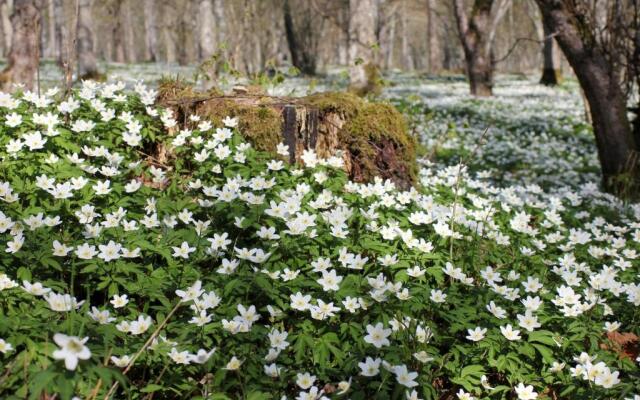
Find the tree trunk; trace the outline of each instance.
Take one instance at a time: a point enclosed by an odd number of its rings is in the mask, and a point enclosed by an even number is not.
[[[458,34],[464,50],[467,74],[470,84],[470,90],[472,95],[483,97],[492,96],[494,66],[492,60],[491,45],[492,37],[495,33],[495,27],[500,16],[504,14],[503,10],[498,10],[498,16],[491,20],[493,0],[475,0],[470,17],[466,13],[463,0],[455,0],[454,11],[456,21],[458,28]]]
[[[384,49],[385,52],[384,57],[384,68],[387,70],[392,69],[393,65],[394,46],[396,37],[396,17],[395,13],[390,15],[387,29],[385,29],[387,36],[387,45]]]
[[[224,6],[222,0],[214,0],[213,11],[215,19],[216,33],[216,39],[217,43],[224,43],[226,36],[226,22]]]
[[[39,61],[39,20],[40,13],[33,0],[15,0],[13,13],[10,18],[13,32],[12,37],[11,49],[9,53],[6,68],[0,74],[0,86],[2,91],[8,91],[14,84],[18,83],[23,84],[26,89],[31,90],[34,88],[34,79],[37,72]]]
[[[427,35],[428,67],[428,71],[433,74],[437,73],[441,70],[442,66],[441,60],[442,56],[440,51],[439,40],[437,25],[437,19],[435,13],[435,0],[427,0]]]
[[[555,40],[552,36],[553,32],[546,23],[542,23],[544,37],[543,38],[543,70],[540,82],[542,85],[553,86],[557,85],[561,82],[562,76],[560,68],[559,50]]]
[[[175,15],[176,11],[170,4],[166,3],[162,6],[162,20],[161,24],[162,28],[162,39],[164,46],[164,54],[166,62],[171,63],[176,62],[176,42],[174,32],[175,34],[176,26],[173,16]]]
[[[55,58],[57,53],[56,42],[56,33],[54,11],[54,0],[48,0],[46,5],[47,9],[47,37],[46,46],[43,55],[49,58]]]
[[[156,14],[156,8],[154,0],[144,0],[144,18],[145,40],[145,60],[153,62],[158,62],[157,37]]]
[[[12,29],[10,18],[9,19],[12,3],[10,0],[2,0],[0,3],[0,22],[2,23],[2,27],[3,41],[2,40],[3,50],[2,55],[6,57],[9,53],[11,48],[13,30]]]
[[[409,44],[409,30],[407,26],[408,24],[408,17],[406,7],[406,0],[402,0],[400,13],[401,15],[401,42],[402,64],[405,70],[412,70],[415,68],[414,61],[411,54]]]
[[[133,26],[131,16],[131,8],[132,0],[123,0],[120,9],[122,21],[122,30],[125,59],[127,63],[133,63],[137,61],[135,44],[134,39]]]
[[[303,73],[307,74],[306,67],[302,62],[302,57],[300,53],[301,50],[295,30],[291,13],[291,9],[289,0],[284,0],[283,5],[283,12],[285,29],[285,33],[291,58],[291,63]],[[316,71],[311,71],[312,75]]]
[[[121,13],[123,0],[114,0],[113,7],[110,11],[110,16],[113,22],[112,27],[112,38],[113,42],[111,59],[118,63],[125,63],[124,32],[122,25],[122,20]]]
[[[291,5],[289,0],[285,0],[283,4],[283,10],[285,34],[291,57],[291,63],[305,75],[315,75],[317,62],[317,40],[313,35],[317,34],[315,25],[312,20],[311,10],[307,9],[299,10],[298,14],[299,18],[295,22],[292,14]],[[302,7],[306,6],[301,3],[295,3]]]
[[[585,27],[576,27],[575,17],[563,1],[553,0],[536,0],[542,12],[544,23],[549,26],[565,56],[575,72],[589,105],[603,176],[604,188],[615,193],[624,190],[621,174],[630,174],[637,179],[640,174],[637,157],[638,146],[633,136],[630,123],[627,116],[626,101],[619,83],[617,73],[607,60],[598,44],[586,43],[581,34],[589,35]]]
[[[79,0],[79,12],[77,28],[77,45],[78,67],[78,79],[95,79],[99,78],[96,55],[95,56],[92,27],[94,26],[91,8],[92,0]]]
[[[66,22],[63,0],[53,0],[54,10],[55,40],[57,51],[57,57],[56,59],[58,66],[63,67],[65,64],[70,62],[69,57],[70,50],[69,35],[69,28]]]
[[[356,93],[361,94],[366,94],[375,90],[376,81],[375,73],[376,67],[373,60],[373,52],[372,47],[375,43],[375,21],[376,13],[374,0],[349,0],[349,67],[350,89]]]
[[[211,57],[215,52],[215,40],[213,7],[212,0],[200,0],[198,11],[199,23],[198,22],[199,36],[199,60],[205,60]]]

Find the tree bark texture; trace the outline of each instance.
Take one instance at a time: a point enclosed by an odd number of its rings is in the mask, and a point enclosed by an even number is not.
[[[349,0],[349,70],[350,86],[353,91],[359,93],[366,93],[371,84],[369,75],[371,69],[376,67],[373,63],[373,52],[372,47],[375,43],[375,21],[376,15],[375,4],[375,0]]]
[[[603,176],[603,183],[606,189],[615,192],[619,190],[619,178],[621,174],[632,174],[637,179],[640,174],[638,166],[638,145],[635,141],[627,115],[626,100],[618,80],[618,74],[607,60],[598,44],[588,42],[582,35],[589,35],[588,28],[576,26],[577,20],[567,0],[536,0],[541,10],[545,24],[556,34],[555,38],[576,75],[579,81],[589,105]]]
[[[546,23],[542,23],[543,31],[543,69],[540,81],[541,84],[549,86],[553,86],[557,85],[561,82],[562,76],[560,68],[560,59],[559,48],[553,36],[552,38],[553,32]]]
[[[35,76],[37,72],[39,61],[39,27],[40,14],[39,10],[36,6],[34,0],[15,0],[13,13],[10,18],[13,32],[12,37],[11,49],[8,55],[7,66],[0,74],[0,86],[3,91],[8,91],[15,83],[23,84],[26,89],[31,90],[34,88]]]
[[[205,60],[211,57],[215,52],[215,30],[213,8],[213,0],[200,0],[198,10],[198,16],[199,24],[198,22],[199,36],[199,57],[201,60]]]
[[[154,0],[144,0],[144,19],[145,41],[145,60],[156,62],[158,61],[158,54],[157,41],[158,43],[157,33],[156,16],[157,12]]]
[[[482,97],[491,96],[493,87],[494,64],[492,58],[492,40],[496,30],[497,24],[508,8],[508,3],[502,0],[493,11],[494,0],[474,0],[473,7],[468,17],[463,0],[454,0],[454,13],[458,30],[458,35],[464,51],[467,75],[470,83],[471,94]]]
[[[92,30],[94,26],[91,7],[92,5],[92,0],[79,0],[79,11],[77,29],[77,45],[78,67],[78,76],[81,80],[85,78],[94,79],[98,78],[98,72],[97,61],[94,49],[93,31]]]

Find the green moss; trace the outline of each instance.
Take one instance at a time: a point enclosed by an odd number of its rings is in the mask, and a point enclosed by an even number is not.
[[[312,95],[291,101],[302,106],[318,108],[321,123],[324,116],[328,114],[338,114],[344,122],[338,133],[339,146],[351,153],[356,169],[355,177],[367,181],[376,176],[391,178],[398,182],[416,183],[417,172],[415,139],[408,134],[407,124],[402,114],[390,104],[382,102],[370,102],[352,93],[338,92],[326,92]],[[211,120],[217,126],[222,126],[222,119],[228,116],[239,118],[239,132],[258,150],[274,152],[282,139],[282,117],[272,98],[250,94],[245,97],[239,96],[233,100],[220,96],[220,92],[199,93],[183,81],[172,79],[160,82],[158,100],[161,105],[170,106],[178,111],[180,120],[192,113]]]
[[[366,79],[366,82],[364,86],[360,87],[350,86],[349,91],[363,97],[372,95],[374,96],[378,96],[382,93],[383,80],[378,67],[375,63],[369,62],[364,67]]]
[[[362,99],[352,93],[346,92],[325,92],[310,95],[304,98],[304,103],[317,108],[321,114],[328,112],[337,112],[349,118],[355,114],[362,103]]]
[[[228,116],[233,117],[238,117],[239,123],[239,130],[246,139],[257,149],[263,151],[275,152],[277,148],[277,144],[281,141],[282,122],[281,115],[272,109],[264,105],[251,104],[247,105],[239,104],[235,102],[221,99],[206,102],[197,107],[196,112],[200,116],[208,118],[217,126],[222,126],[222,119]]]
[[[339,132],[339,140],[358,160],[361,165],[363,177],[367,180],[374,176],[385,175],[385,173],[403,171],[381,171],[376,163],[380,150],[381,144],[386,141],[392,143],[395,155],[399,158],[398,164],[408,175],[411,181],[415,183],[417,174],[416,155],[416,141],[408,132],[406,121],[402,114],[390,104],[381,102],[369,102],[352,93],[334,92],[328,92],[309,96],[303,99],[305,103],[318,108],[321,115],[327,112],[332,112],[342,114],[345,123]]]

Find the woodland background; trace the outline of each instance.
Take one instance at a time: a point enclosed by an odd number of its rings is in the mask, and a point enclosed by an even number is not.
[[[290,45],[287,40],[285,15],[289,14],[295,30],[301,37],[298,45],[314,58],[308,62],[314,66],[305,72],[324,72],[329,65],[349,65],[349,0],[79,0],[76,7],[76,0],[40,0],[37,5],[40,9],[40,50],[43,58],[62,60],[65,55],[65,36],[73,33],[76,13],[87,21],[78,27],[79,40],[83,38],[91,40],[96,57],[101,60],[120,63],[165,62],[184,65],[202,62],[217,54],[219,59],[229,61],[236,70],[246,74],[256,74],[270,66],[291,64]],[[452,2],[431,0],[376,0],[370,2],[375,19],[374,34],[377,45],[374,52],[378,66],[384,69],[416,70],[437,73],[444,71],[464,72],[464,54],[459,42]],[[539,9],[533,0],[502,1],[497,1],[501,19],[493,21],[493,48],[498,72],[525,73],[539,69],[542,63],[541,44],[545,36]],[[0,43],[2,55],[7,57],[11,41],[11,24],[9,20],[14,0],[2,0],[0,9],[2,37]]]

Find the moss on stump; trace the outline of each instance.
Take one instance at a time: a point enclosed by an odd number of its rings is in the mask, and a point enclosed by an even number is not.
[[[187,116],[194,113],[213,122],[218,127],[225,116],[238,117],[240,133],[258,150],[274,152],[278,143],[283,142],[293,145],[292,161],[299,161],[304,149],[313,148],[321,158],[342,153],[346,171],[353,180],[366,183],[377,176],[391,180],[401,188],[405,189],[415,184],[417,175],[415,139],[408,133],[407,125],[403,115],[388,103],[367,101],[349,92],[334,92],[320,93],[300,98],[284,98],[267,96],[255,90],[225,96],[216,89],[205,93],[195,91],[189,86],[179,82],[164,82],[159,86],[158,105],[171,108],[178,113],[178,122],[187,123]],[[295,108],[295,128],[292,137],[285,137],[284,107]]]

